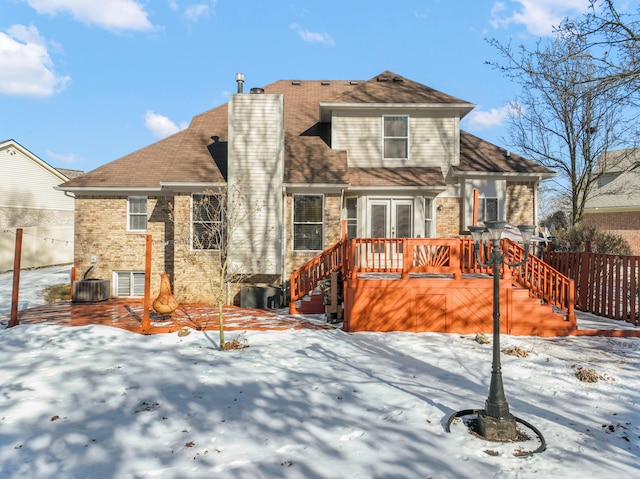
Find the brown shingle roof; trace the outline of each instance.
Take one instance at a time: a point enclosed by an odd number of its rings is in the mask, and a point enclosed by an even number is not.
[[[552,171],[532,161],[515,154],[510,153],[506,150],[462,130],[460,130],[460,165],[455,167],[455,171],[463,172],[506,173],[526,173],[548,175],[554,175]]]
[[[349,168],[349,178],[351,186],[377,186],[381,187],[394,186],[409,186],[418,187],[422,186],[433,187],[445,187],[446,183],[440,168],[426,167],[402,167],[398,168]]]
[[[464,101],[403,77],[390,71],[386,71],[365,82],[361,83],[352,91],[343,94],[338,100],[339,102],[350,103],[426,103],[454,104],[469,103]]]
[[[430,182],[439,187],[441,180],[431,168],[406,169],[394,175],[384,169],[366,172],[347,168],[347,152],[330,149],[330,127],[319,122],[319,104],[346,102],[471,104],[387,71],[365,82],[344,80],[319,81],[278,81],[264,87],[265,93],[276,93],[284,95],[285,163],[284,183],[346,184],[350,182],[358,186],[382,184],[389,185],[424,185]],[[63,188],[159,188],[162,183],[218,183],[226,180],[228,153],[228,107],[224,104],[194,117],[187,129],[93,170],[64,184]],[[545,168],[515,155],[507,160],[502,149],[461,131],[461,163],[458,171],[477,171],[550,172]]]

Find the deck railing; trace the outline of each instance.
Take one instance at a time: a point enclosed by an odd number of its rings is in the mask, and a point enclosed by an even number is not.
[[[291,297],[290,304],[295,309],[294,303],[312,290],[333,271],[340,271],[344,278],[355,278],[362,273],[388,273],[404,278],[421,273],[432,274],[446,274],[455,279],[459,278],[464,274],[492,274],[491,268],[483,267],[476,261],[472,238],[358,238],[356,239],[344,239],[308,262],[290,276]],[[531,294],[564,311],[571,319],[574,315],[575,297],[573,281],[533,255],[529,255],[527,261],[523,266],[513,268],[501,266],[501,276],[508,278],[529,290]],[[501,248],[507,262],[512,263],[520,261],[524,256],[524,249],[513,241],[505,239],[501,244]]]
[[[529,254],[526,263],[519,267],[510,268],[513,279],[516,283],[528,289],[531,294],[564,311],[572,321],[575,317],[575,282],[533,254]],[[502,243],[503,254],[509,263],[515,263],[521,261],[524,256],[524,247],[506,238]]]
[[[346,240],[342,240],[310,260],[300,268],[293,272],[290,276],[290,309],[295,309],[294,302],[303,297],[318,286],[319,282],[329,277],[330,273],[334,271],[343,271],[345,263],[344,255]]]

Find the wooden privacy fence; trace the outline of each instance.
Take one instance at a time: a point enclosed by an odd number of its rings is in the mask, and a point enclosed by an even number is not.
[[[588,253],[554,252],[545,252],[544,261],[574,280],[576,289],[576,309],[616,320],[622,320],[638,326],[640,322],[639,313],[640,299],[639,295],[640,257],[636,256],[624,256]]]

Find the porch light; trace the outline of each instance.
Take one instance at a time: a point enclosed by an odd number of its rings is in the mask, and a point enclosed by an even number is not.
[[[485,231],[485,227],[483,226],[477,226],[473,225],[475,226],[469,226],[468,228],[471,234],[475,244],[479,244],[483,238],[483,234]]]
[[[489,231],[490,236],[492,240],[500,240],[503,231],[506,225],[506,221],[486,221],[485,224],[486,227]]]
[[[525,245],[529,245],[531,241],[532,235],[535,228],[535,226],[531,225],[519,225],[518,228],[520,232],[522,237],[522,241]]]
[[[493,279],[493,339],[492,368],[488,398],[485,402],[485,408],[480,410],[474,409],[463,410],[455,413],[449,418],[446,429],[449,433],[451,424],[456,417],[477,414],[476,432],[486,440],[502,442],[509,442],[517,440],[518,434],[516,423],[521,423],[533,431],[538,437],[541,443],[540,447],[532,453],[541,452],[546,449],[546,444],[542,435],[535,427],[511,414],[504,392],[500,359],[500,269],[502,265],[513,267],[519,267],[527,262],[532,234],[534,229],[534,225],[522,225],[518,226],[523,241],[524,255],[522,261],[511,263],[506,261],[500,245],[502,233],[506,225],[506,221],[486,221],[484,226],[468,226],[474,241],[474,254],[476,263],[484,267],[492,267]]]

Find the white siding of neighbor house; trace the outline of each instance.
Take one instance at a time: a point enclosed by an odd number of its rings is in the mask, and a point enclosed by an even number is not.
[[[459,120],[457,116],[447,116],[436,112],[396,111],[374,110],[363,112],[334,112],[332,119],[332,148],[338,150],[347,150],[349,167],[381,167],[404,166],[443,167],[443,171],[447,171],[448,166],[459,162]],[[383,160],[382,155],[382,115],[409,115],[409,160]]]
[[[2,177],[0,184],[0,207],[23,208],[30,208],[74,211],[74,199],[66,196],[64,192],[53,189],[67,180],[44,162],[24,152],[20,148],[10,145],[0,149],[0,170]]]
[[[253,216],[252,220],[239,225],[231,240],[231,252],[234,265],[239,265],[247,274],[280,274],[282,266],[283,173],[284,163],[283,96],[271,94],[240,94],[232,96],[229,106],[228,182],[232,193],[234,184],[240,185],[246,194],[246,207]]]
[[[55,190],[54,187],[66,181],[66,177],[13,141],[0,143],[0,173],[2,177],[0,181],[0,272],[13,269],[16,245],[16,232],[18,228],[22,229],[22,251],[20,265],[21,269],[73,263],[73,226],[74,198],[66,196],[64,192]]]

